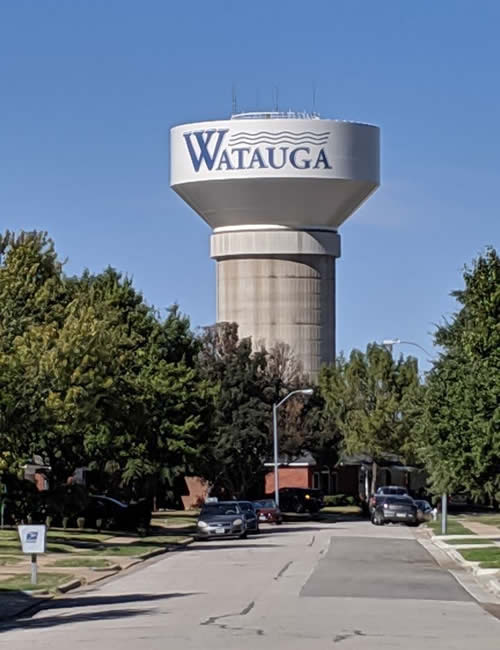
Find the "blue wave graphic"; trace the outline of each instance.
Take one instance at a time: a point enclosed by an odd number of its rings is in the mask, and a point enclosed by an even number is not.
[[[257,146],[255,145],[269,144],[267,145],[277,146],[285,144],[292,145],[302,145],[307,144],[315,146],[326,144],[327,141],[310,141],[306,140],[296,141],[286,140],[274,141],[270,141],[262,139],[257,141],[245,141],[243,140],[239,141],[229,142],[229,146],[240,145]]]
[[[240,145],[244,145],[253,146],[267,144],[276,146],[284,144],[293,145],[302,145],[306,144],[314,146],[325,145],[329,136],[329,132],[316,133],[309,131],[298,132],[284,131],[276,132],[260,131],[255,133],[243,132],[239,132],[232,135],[229,140],[229,146]]]
[[[252,133],[248,132],[239,132],[230,137],[246,136],[253,137],[264,135],[274,137],[282,135],[287,135],[300,137],[306,135],[316,137],[322,137],[329,136],[330,132],[323,132],[319,133],[307,131],[300,132],[282,131],[276,132],[261,131]]]

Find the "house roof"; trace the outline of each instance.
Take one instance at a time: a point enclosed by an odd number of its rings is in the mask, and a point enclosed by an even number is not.
[[[313,456],[309,452],[305,452],[297,456],[283,455],[279,456],[278,461],[279,465],[285,465],[291,467],[301,467],[316,466],[317,464]],[[274,467],[274,461],[268,461],[264,463],[264,466],[269,467]]]

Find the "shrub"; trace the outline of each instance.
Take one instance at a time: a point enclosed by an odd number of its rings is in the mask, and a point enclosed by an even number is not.
[[[334,495],[328,495],[324,497],[324,502],[325,506],[340,506],[347,505],[347,501],[348,497],[343,494],[338,494]]]

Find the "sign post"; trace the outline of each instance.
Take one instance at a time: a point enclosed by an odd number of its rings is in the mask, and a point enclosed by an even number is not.
[[[442,493],[441,510],[441,532],[442,536],[447,534],[447,513],[448,509],[447,506],[448,504],[447,493]]]
[[[31,583],[36,586],[37,583],[37,554],[45,553],[46,543],[46,525],[18,525],[18,530],[23,552],[31,555]]]

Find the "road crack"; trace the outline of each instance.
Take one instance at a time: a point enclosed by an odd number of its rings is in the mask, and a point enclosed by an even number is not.
[[[274,578],[274,580],[279,580],[290,566],[293,564],[293,561],[289,561],[291,562],[286,563]]]
[[[333,642],[334,643],[338,643],[344,640],[358,636],[368,636],[359,630],[353,630],[352,632],[348,632],[343,634],[339,634],[334,637]]]
[[[215,616],[210,617],[200,623],[201,626],[216,624],[220,619],[239,616],[245,616],[253,609],[255,605],[255,601],[251,601],[250,603],[241,610],[241,612],[231,613]]]
[[[213,625],[223,630],[249,632],[254,633],[258,636],[264,636],[264,631],[259,628],[249,628],[232,626],[228,624],[218,622],[223,619],[240,616],[246,616],[255,606],[255,601],[251,601],[248,605],[243,608],[240,612],[224,614],[210,617],[200,623],[201,626]]]

